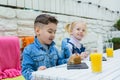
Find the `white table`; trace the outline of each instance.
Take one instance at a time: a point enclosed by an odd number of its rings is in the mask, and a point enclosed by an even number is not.
[[[102,61],[102,72],[100,73],[93,73],[91,70],[91,65],[90,61],[86,60],[82,61],[88,64],[87,65],[89,66],[89,69],[77,69],[67,70],[67,66],[66,64],[50,68],[46,69],[47,70],[33,72],[33,75],[35,79],[33,80],[120,80],[120,49],[116,50],[114,52],[114,57],[112,58],[107,58],[107,61]],[[105,54],[104,55],[106,58]]]

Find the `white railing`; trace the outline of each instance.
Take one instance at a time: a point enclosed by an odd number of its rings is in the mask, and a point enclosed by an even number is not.
[[[91,5],[88,3],[78,3],[77,0],[0,0],[0,5],[4,5],[13,6],[19,8],[27,9],[38,10],[50,12],[55,13],[62,14],[73,15],[83,17],[85,17],[99,19],[110,21],[114,21],[118,16],[117,14],[113,14],[111,11],[103,9],[104,8],[99,8],[98,5]]]

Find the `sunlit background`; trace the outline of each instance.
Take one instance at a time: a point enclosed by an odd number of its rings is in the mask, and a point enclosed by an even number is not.
[[[120,37],[120,34],[118,30],[113,26],[120,17],[120,4],[119,6],[120,0],[0,0],[0,36],[32,36],[36,35],[34,33],[33,25],[35,17],[40,14],[44,13],[52,15],[56,17],[59,21],[58,28],[55,40],[55,41],[59,50],[61,45],[61,40],[66,37],[70,37],[69,36],[65,31],[64,28],[67,22],[68,23],[69,23],[73,21],[82,20],[86,22],[87,22],[88,31],[86,36],[82,41],[89,51],[90,48],[96,48],[103,49],[104,52],[105,43],[110,39],[114,37]]]

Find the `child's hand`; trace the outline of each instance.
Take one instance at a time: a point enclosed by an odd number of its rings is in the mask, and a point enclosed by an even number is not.
[[[87,58],[88,54],[87,52],[82,52],[81,55],[80,55],[82,60],[85,58]]]
[[[45,70],[46,68],[46,66],[41,66],[37,69],[40,70]]]
[[[67,63],[72,64],[80,64],[81,62],[81,56],[77,53],[75,53],[71,55],[69,59],[69,62]]]

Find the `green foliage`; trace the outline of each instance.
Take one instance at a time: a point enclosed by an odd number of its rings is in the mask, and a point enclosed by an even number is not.
[[[120,18],[114,25],[114,27],[118,29],[119,31],[120,29]]]
[[[114,50],[119,49],[120,49],[120,38],[111,38],[113,39],[109,39],[109,40],[105,42],[112,42],[113,44],[113,46]]]
[[[112,41],[114,43],[120,43],[120,38],[113,38]]]

